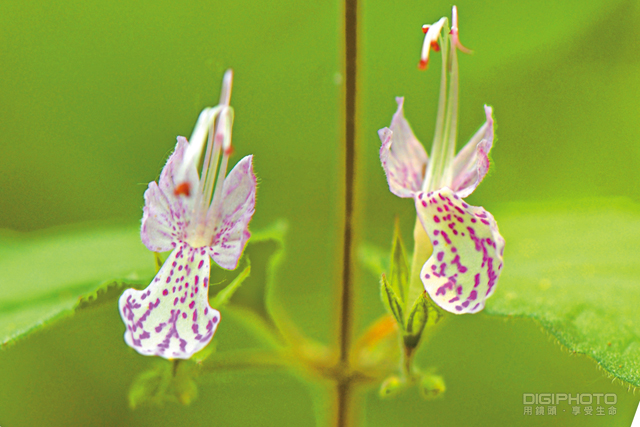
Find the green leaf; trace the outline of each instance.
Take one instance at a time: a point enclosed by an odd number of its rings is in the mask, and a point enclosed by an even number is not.
[[[399,219],[396,218],[394,229],[394,233],[391,254],[389,280],[389,284],[396,293],[402,306],[403,306],[408,293],[409,281],[409,271],[407,263],[406,253],[402,239],[399,224]]]
[[[535,319],[563,345],[573,352],[588,355],[613,376],[635,386],[640,385],[640,206],[623,199],[594,199],[587,201],[572,201],[542,204],[536,203],[512,204],[494,214],[506,240],[505,265],[494,296],[488,300],[485,312],[490,314],[527,317]]]
[[[89,296],[102,286],[105,279],[119,277],[134,281],[152,276],[154,272],[153,258],[141,243],[138,226],[103,225],[98,227],[94,226],[67,227],[24,234],[5,231],[0,233],[0,284],[0,342],[5,345],[30,332],[38,329],[52,320],[71,314],[78,305],[87,304]]]
[[[288,223],[284,220],[275,221],[269,228],[253,232],[245,253],[252,261],[252,275],[238,292],[234,302],[245,300],[244,305],[251,309],[261,316],[268,322],[275,322],[279,327],[286,317],[277,301],[274,301],[274,289],[277,278],[277,272],[285,258],[285,238],[288,228]]]
[[[267,304],[275,270],[282,259],[284,251],[284,238],[287,228],[286,222],[280,221],[261,231],[253,231],[243,255],[243,259],[251,259],[251,276],[243,279],[243,286],[235,291],[233,305],[245,307],[257,313],[265,319],[269,317]],[[211,272],[211,283],[221,283],[235,279],[237,272],[223,270],[214,266]]]
[[[76,310],[109,303],[115,304],[123,290],[129,287],[145,287],[156,272],[157,254],[148,251],[140,241],[139,227],[107,224],[98,226],[86,226],[64,227],[32,233],[18,233],[0,230],[0,284],[0,339],[0,343],[5,346],[59,319],[70,315]],[[256,252],[252,258],[258,260],[257,266],[263,266],[253,278],[267,283],[282,255],[286,223],[280,222],[263,231],[254,232],[247,246],[247,253]],[[224,289],[214,298],[215,302],[224,305],[238,289],[240,284],[248,278],[250,270],[249,265]],[[257,255],[265,249],[262,245],[275,243],[276,249],[265,255]],[[259,297],[264,307],[264,290]],[[110,278],[125,279],[104,281]]]
[[[250,275],[251,267],[250,262],[247,260],[248,263],[244,270],[227,286],[223,290],[219,291],[217,295],[210,301],[211,306],[218,309],[226,305],[235,292],[244,281]]]
[[[389,313],[393,315],[397,322],[400,327],[404,330],[404,319],[403,314],[402,303],[395,292],[389,284],[384,274],[382,274],[380,284],[381,282],[381,298],[383,302]]]

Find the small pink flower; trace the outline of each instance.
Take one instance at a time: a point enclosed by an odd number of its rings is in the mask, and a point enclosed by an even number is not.
[[[208,305],[210,258],[224,269],[235,269],[249,236],[248,225],[255,210],[256,178],[253,172],[252,156],[246,156],[226,175],[229,157],[232,151],[231,134],[234,115],[229,103],[231,94],[232,74],[230,69],[224,76],[220,105],[202,110],[189,143],[184,137],[178,137],[177,145],[161,173],[159,181],[150,183],[146,192],[141,231],[141,239],[149,250],[157,252],[172,251],[157,275],[145,290],[127,289],[119,299],[119,310],[126,326],[125,339],[127,344],[143,355],[155,355],[170,359],[187,359],[210,342],[220,321],[220,313]],[[196,170],[202,159],[201,175]]]
[[[430,49],[436,45],[442,52],[442,80],[435,134],[430,158],[414,134],[403,113],[403,98],[396,98],[398,108],[392,119],[390,127],[379,130],[381,142],[380,157],[392,193],[400,197],[414,199],[418,217],[433,248],[432,255],[423,266],[420,274],[424,287],[434,302],[444,309],[457,314],[478,312],[483,309],[486,300],[493,292],[503,265],[504,240],[492,215],[481,207],[471,206],[462,200],[474,191],[488,171],[490,163],[488,155],[493,143],[493,120],[491,107],[484,106],[486,121],[466,145],[454,157],[457,134],[458,94],[458,67],[456,49],[464,49],[458,40],[457,11],[454,5],[452,31],[447,31],[448,22],[445,17],[427,28],[420,64],[426,66]]]

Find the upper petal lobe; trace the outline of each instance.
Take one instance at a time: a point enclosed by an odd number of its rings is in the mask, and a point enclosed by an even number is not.
[[[380,151],[380,158],[385,171],[391,192],[400,197],[412,197],[414,193],[421,190],[428,158],[425,149],[415,136],[403,114],[403,98],[399,97],[395,99],[398,104],[398,108],[392,119],[391,126],[380,130],[379,134],[382,144]]]
[[[189,220],[189,214],[192,210],[192,198],[189,193],[196,190],[198,180],[195,168],[186,168],[186,175],[181,177],[176,176],[181,166],[188,143],[185,138],[179,137],[175,150],[169,158],[160,175],[159,183],[151,182],[145,194],[145,205],[143,211],[141,231],[141,239],[149,250],[159,252],[171,250],[180,243],[184,236],[184,232]]]
[[[230,270],[236,268],[239,259],[250,235],[248,225],[254,212],[256,196],[256,180],[252,163],[253,156],[247,156],[240,160],[226,178],[223,186],[219,220],[214,231],[213,243],[208,250],[214,261],[223,268]]]
[[[486,122],[456,156],[453,165],[453,181],[451,188],[459,197],[464,198],[471,194],[480,183],[488,171],[490,164],[488,154],[492,147],[494,136],[494,128],[491,107],[485,105]]]

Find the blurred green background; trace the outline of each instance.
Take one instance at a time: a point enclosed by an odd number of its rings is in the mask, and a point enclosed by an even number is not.
[[[200,109],[217,101],[221,75],[228,66],[235,70],[234,90],[236,159],[253,152],[260,185],[252,229],[262,229],[280,218],[288,218],[287,254],[274,295],[309,336],[328,343],[334,338],[338,254],[340,249],[343,91],[342,3],[285,1],[184,2],[34,1],[4,0],[0,5],[0,127],[3,154],[0,158],[0,227],[25,232],[80,222],[138,223],[147,182],[156,179],[179,134],[189,136]],[[497,127],[493,171],[468,201],[486,207],[500,222],[500,207],[511,201],[620,196],[640,199],[640,131],[638,121],[640,110],[640,7],[636,1],[523,1],[458,1],[461,41],[476,53],[461,57],[460,145],[483,123],[483,103],[493,105]],[[125,396],[134,376],[152,363],[124,346],[122,325],[115,306],[82,313],[0,353],[0,426],[149,425],[315,425],[313,400],[323,387],[306,388],[306,381],[291,374],[250,372],[209,377],[201,382],[200,397],[190,408],[176,405],[129,411]],[[366,425],[630,425],[639,398],[605,377],[591,360],[564,352],[532,322],[476,315],[455,318],[420,355],[424,366],[436,365],[448,384],[445,399],[426,403],[415,393],[406,393],[393,401],[379,401],[374,390],[364,391],[358,402]],[[377,129],[387,126],[395,109],[394,96],[406,96],[405,111],[419,139],[429,147],[434,123],[439,75],[439,57],[427,72],[417,71],[422,25],[451,13],[448,1],[361,2],[358,116],[358,238],[386,248],[391,238],[393,218],[398,213],[408,242],[415,214],[411,203],[390,194],[379,162]],[[618,415],[590,419],[568,415],[523,417],[522,393],[617,393]],[[363,271],[357,274],[357,331],[382,314],[376,278]],[[246,344],[232,315],[217,336],[220,351]]]

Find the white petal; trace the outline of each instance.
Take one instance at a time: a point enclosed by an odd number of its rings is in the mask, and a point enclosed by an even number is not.
[[[215,332],[220,320],[220,313],[209,306],[208,295],[208,286],[210,262],[205,248],[192,248],[186,244],[182,244],[172,252],[150,285],[144,290],[127,289],[120,298],[119,307],[121,316],[126,326],[125,339],[127,344],[143,355],[155,355],[170,359],[187,359],[207,345]]]
[[[421,190],[428,159],[425,149],[415,136],[403,113],[403,98],[399,96],[396,100],[398,104],[397,110],[393,117],[390,128],[380,129],[379,134],[382,144],[380,151],[380,157],[382,165],[385,171],[391,192],[400,197],[412,197],[414,193]]]
[[[481,207],[471,206],[464,202],[447,187],[440,190],[427,193],[418,193],[415,199],[418,216],[430,239],[433,247],[433,254],[424,265],[421,272],[421,278],[426,290],[434,302],[444,309],[455,314],[474,313],[484,309],[485,300],[493,293],[503,265],[504,240],[492,215]]]
[[[221,213],[213,235],[213,243],[208,250],[213,260],[224,269],[235,269],[246,243],[250,236],[248,225],[254,212],[256,196],[256,180],[252,163],[253,156],[247,156],[240,160],[225,179],[222,189]]]

